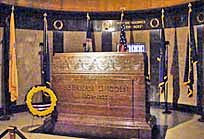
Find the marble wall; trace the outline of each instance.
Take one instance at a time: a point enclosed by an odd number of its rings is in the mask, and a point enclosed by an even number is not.
[[[29,89],[34,85],[40,84],[41,83],[40,68],[40,56],[39,54],[40,50],[39,43],[42,42],[43,37],[43,33],[42,31],[19,29],[17,29],[16,32],[16,36],[17,64],[18,71],[19,89],[19,97],[17,101],[17,104],[24,104],[25,96]]]

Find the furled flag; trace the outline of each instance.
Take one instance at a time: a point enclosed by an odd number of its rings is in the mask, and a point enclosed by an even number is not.
[[[173,106],[176,107],[177,105],[180,93],[180,85],[179,80],[180,82],[179,75],[179,66],[178,51],[177,33],[176,25],[176,21],[175,20],[175,25],[174,40],[173,56],[172,64],[170,72],[173,77],[173,83],[172,81],[173,89]]]
[[[12,7],[12,10],[10,20],[10,34],[9,51],[9,91],[11,96],[11,100],[12,102],[17,100],[18,96],[18,83],[17,68],[16,57],[16,53],[15,36],[15,29],[14,12],[14,7]]]
[[[161,36],[160,34],[161,38],[160,53],[160,55],[158,59],[159,61],[159,85],[160,91],[162,94],[165,90],[165,87],[168,79],[167,74],[168,59],[167,55],[168,57],[168,52],[166,46],[165,36],[164,23],[164,11],[162,8],[162,23]]]
[[[124,14],[122,10],[121,17],[121,22],[120,33],[120,37],[119,50],[120,52],[124,52],[127,51],[127,42],[125,30],[125,25],[123,21],[123,18]]]
[[[47,20],[47,15],[45,12],[44,17],[44,22],[43,37],[43,60],[42,64],[43,62],[42,67],[43,65],[42,70],[42,72],[43,84],[49,86],[50,84],[50,59],[49,50],[48,35],[48,31],[47,27],[48,29],[47,25],[48,27]]]
[[[133,28],[132,19],[130,22],[130,42],[129,40],[130,44],[134,44],[134,37]]]
[[[188,18],[188,36],[186,55],[185,69],[184,76],[184,86],[185,84],[188,88],[188,92],[187,93],[188,97],[192,97],[193,96],[193,92],[194,76],[194,70],[193,65],[197,63],[197,52],[195,42],[194,30],[192,22],[192,11],[191,6],[192,6],[190,2],[188,6],[189,7]]]
[[[88,13],[87,14],[87,26],[86,39],[86,43],[84,47],[84,51],[87,52],[93,52],[92,38],[91,34],[92,36],[91,31],[91,26],[90,17]]]

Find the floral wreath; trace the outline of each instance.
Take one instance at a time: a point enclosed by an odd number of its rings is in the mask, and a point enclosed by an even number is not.
[[[51,89],[46,87],[47,86],[38,86],[36,87],[32,87],[27,94],[26,99],[26,103],[29,110],[33,115],[40,116],[40,117],[42,116],[46,116],[48,115],[54,111],[54,106],[55,108],[57,99],[54,93]],[[46,93],[50,96],[51,104],[49,108],[45,110],[41,111],[38,110],[32,106],[32,99],[34,94],[39,93],[39,92]]]

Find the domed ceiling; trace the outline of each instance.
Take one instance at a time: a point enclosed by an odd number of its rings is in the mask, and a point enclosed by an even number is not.
[[[15,5],[20,6],[37,8],[54,10],[73,11],[96,11],[100,12],[111,11],[121,11],[121,9],[128,10],[141,10],[157,8],[173,6],[191,2],[198,0],[0,0],[1,1],[0,3]]]

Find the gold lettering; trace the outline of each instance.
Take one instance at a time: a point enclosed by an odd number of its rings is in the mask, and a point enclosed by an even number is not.
[[[133,28],[138,29],[140,29],[144,26],[142,25],[134,25]]]
[[[145,24],[147,22],[144,20],[140,20],[136,21],[133,21],[132,24]]]
[[[136,21],[132,21],[131,24],[145,24],[147,22],[144,20],[140,20]],[[129,25],[131,23],[129,22],[124,22],[125,25]],[[115,23],[119,25],[122,23],[120,22]]]
[[[126,25],[126,29],[130,29],[132,27],[130,25]]]

